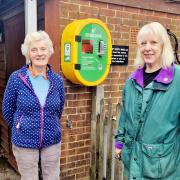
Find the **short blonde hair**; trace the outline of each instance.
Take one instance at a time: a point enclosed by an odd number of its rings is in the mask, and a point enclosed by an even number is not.
[[[135,60],[135,65],[138,67],[144,67],[144,61],[141,56],[139,46],[145,37],[149,35],[149,34],[157,36],[161,41],[163,46],[162,53],[162,67],[166,68],[170,67],[172,63],[173,63],[175,59],[174,54],[170,40],[169,36],[167,32],[167,31],[164,26],[157,22],[152,22],[148,24],[147,24],[142,27],[138,33],[137,38],[137,44],[138,44],[136,57]]]
[[[54,53],[53,44],[48,34],[44,31],[40,30],[41,31],[32,32],[27,34],[24,40],[24,42],[21,46],[21,49],[22,53],[26,58],[26,59],[30,60],[29,57],[29,52],[31,44],[36,41],[44,41],[47,46],[48,47],[50,56]]]

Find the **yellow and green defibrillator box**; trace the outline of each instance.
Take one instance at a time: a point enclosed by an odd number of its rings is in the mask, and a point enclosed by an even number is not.
[[[110,68],[111,60],[112,48],[110,32],[106,26],[103,22],[97,19],[89,18],[90,19],[76,20],[69,24],[64,30],[62,35],[61,46],[61,62],[62,70],[66,78],[72,82],[76,84],[81,84],[87,86],[95,86],[101,83],[107,76]]]

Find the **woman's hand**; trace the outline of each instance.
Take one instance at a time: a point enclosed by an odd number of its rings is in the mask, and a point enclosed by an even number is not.
[[[122,149],[120,149],[116,148],[115,151],[115,155],[116,159],[122,160],[121,159],[121,153]]]

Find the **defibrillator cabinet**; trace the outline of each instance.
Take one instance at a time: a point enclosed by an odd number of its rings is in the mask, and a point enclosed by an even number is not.
[[[107,76],[110,68],[112,48],[111,39],[110,33],[106,25],[101,21],[97,19],[89,18],[90,19],[76,20],[69,24],[64,30],[62,35],[61,46],[61,62],[62,70],[66,78],[76,84],[81,84],[87,86],[95,86],[101,83]]]

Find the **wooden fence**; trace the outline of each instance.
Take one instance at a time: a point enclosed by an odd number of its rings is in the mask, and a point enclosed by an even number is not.
[[[121,108],[120,104],[118,104],[116,109],[117,113],[116,117],[112,117],[112,103],[109,103],[108,109],[109,110],[105,112],[104,105],[104,101],[103,98],[100,102],[100,112],[96,117],[96,126],[94,127],[96,130],[94,133],[92,141],[95,141],[93,150],[96,152],[92,152],[92,156],[94,155],[96,157],[92,157],[94,164],[93,162],[91,165],[91,174],[90,179],[93,180],[97,179],[98,180],[123,180],[123,166],[122,162],[116,159],[115,160],[114,136],[116,132],[118,122]]]

